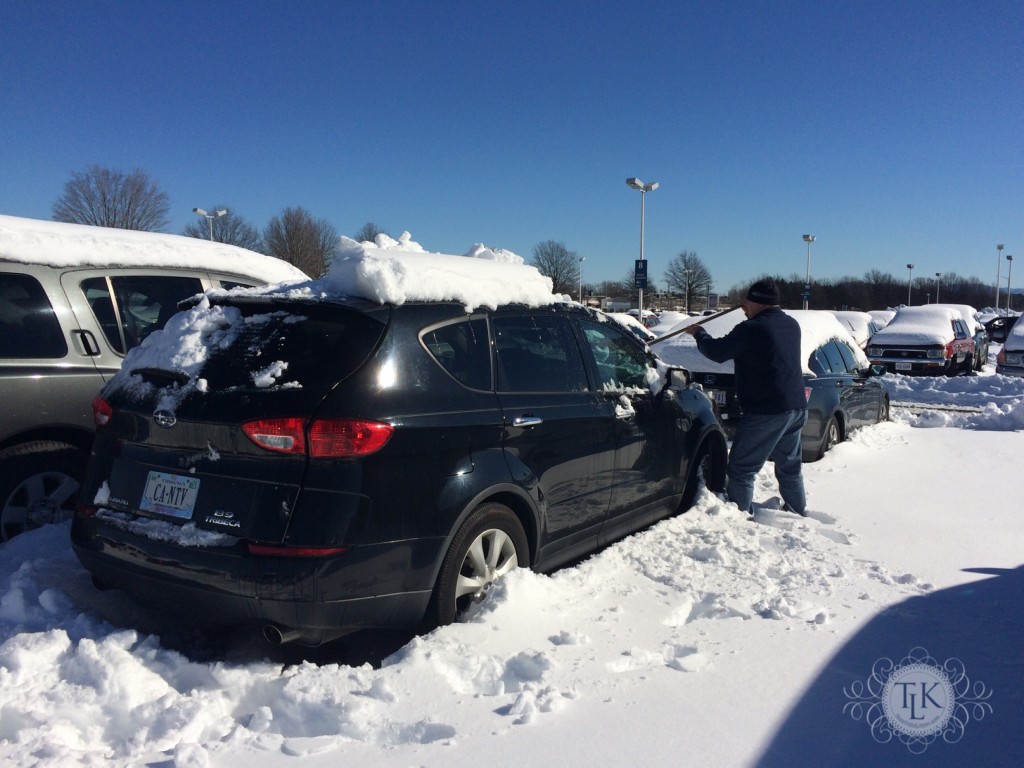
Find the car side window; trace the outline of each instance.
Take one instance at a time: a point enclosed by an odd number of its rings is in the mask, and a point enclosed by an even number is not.
[[[954,327],[955,337],[958,339],[965,339],[970,335],[967,331],[966,325],[962,320],[954,321]]]
[[[649,355],[628,336],[610,323],[600,323],[582,319],[581,324],[584,334],[594,358],[599,377],[599,386],[605,390],[640,389],[647,389],[647,372],[650,365]]]
[[[220,287],[224,290],[231,290],[240,287],[250,288],[255,287],[255,284],[246,282],[240,282],[232,280],[220,279],[218,281]]]
[[[14,273],[0,273],[0,357],[17,359],[36,358],[62,358],[68,353],[68,347],[59,322],[41,284],[33,276]]]
[[[461,384],[472,389],[488,390],[492,389],[491,378],[490,347],[486,320],[481,317],[473,319],[463,319],[450,323],[425,329],[420,335],[421,342],[433,358],[444,370]]]
[[[194,277],[147,275],[122,276],[90,278],[82,282],[81,286],[94,315],[111,347],[122,354],[141,343],[152,331],[162,328],[166,321],[178,311],[177,303],[203,291],[201,279]]]
[[[498,389],[503,391],[524,392],[572,392],[587,391],[588,385],[582,356],[567,318],[559,315],[524,314],[495,316],[493,320],[498,376]]]
[[[844,363],[844,371],[853,374],[857,374],[859,370],[856,357],[853,351],[845,342],[839,341],[834,341],[836,347],[840,353]]]
[[[820,346],[811,355],[808,362],[810,370],[817,376],[825,375],[830,372],[829,362]]]
[[[842,373],[846,371],[846,366],[841,354],[834,340],[823,345],[820,348],[828,362],[828,369],[833,373]]]

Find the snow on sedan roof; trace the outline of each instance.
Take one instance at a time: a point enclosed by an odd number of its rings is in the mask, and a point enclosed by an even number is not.
[[[401,304],[414,301],[457,301],[465,304],[468,312],[483,305],[492,308],[508,304],[522,304],[534,307],[569,301],[569,297],[552,294],[552,281],[511,251],[490,248],[478,243],[462,256],[428,252],[405,231],[398,240],[379,234],[374,242],[359,242],[343,236],[340,241],[324,278],[289,289],[288,295],[338,295],[351,298],[361,298],[385,304]]]
[[[186,236],[55,222],[0,215],[0,259],[59,267],[90,266],[119,267],[159,267],[207,270],[247,276],[269,283],[308,280],[307,274],[283,260],[231,245],[213,242]]]
[[[932,306],[944,308],[950,308],[958,311],[961,317],[972,331],[976,332],[984,328],[978,317],[978,312],[973,306],[960,304],[944,303],[940,303]]]
[[[818,310],[782,310],[797,320],[801,329],[801,350],[803,371],[805,375],[813,375],[808,366],[808,360],[815,349],[832,339],[839,339],[846,342],[854,352],[859,366],[866,369],[870,363],[848,330],[831,312]],[[696,347],[696,340],[686,334],[680,334],[660,344],[656,341],[651,343],[657,354],[669,364],[682,366],[692,372],[709,373],[733,373],[733,362],[717,363],[702,355]],[[713,316],[711,320],[700,324],[715,338],[726,335],[737,325],[746,319],[742,311],[737,310]],[[693,324],[683,321],[677,329]]]
[[[948,307],[928,305],[901,307],[891,321],[874,335],[871,342],[872,346],[883,344],[906,344],[911,345],[944,344],[954,339],[954,335],[951,320],[960,319],[960,312]]]

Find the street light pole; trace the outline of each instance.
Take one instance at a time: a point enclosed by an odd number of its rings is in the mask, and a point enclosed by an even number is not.
[[[214,242],[213,224],[214,218],[218,218],[224,216],[228,213],[227,209],[221,209],[210,212],[200,208],[192,208],[193,212],[208,219],[209,223],[210,240]]]
[[[659,187],[659,182],[654,182],[645,184],[636,177],[631,177],[626,180],[628,186],[641,192],[641,209],[640,232],[640,261],[644,262],[644,229],[645,207],[645,192],[653,191]],[[641,323],[643,323],[643,288],[638,288],[638,316]]]
[[[912,272],[915,265],[907,263],[907,267],[909,272],[908,279],[908,292],[907,305],[910,306],[911,304],[912,277]]]
[[[811,245],[816,239],[816,235],[804,234],[803,239],[807,244],[807,251],[806,272],[803,299],[803,309],[806,310],[809,308],[809,299],[811,286],[810,275],[810,265]]]
[[[585,260],[585,256],[579,256],[579,303],[582,304],[582,265]]]
[[[936,304],[940,303],[940,283],[941,273],[937,272],[935,273],[936,283]]]
[[[1011,277],[1013,256],[1008,254],[1006,257],[1008,264],[1007,293],[1006,314],[1009,318],[1011,309]]]
[[[997,272],[995,292],[995,308],[997,315],[999,308],[1000,280],[1000,270],[1002,258],[1001,257],[1001,252],[1004,248],[1004,244],[1001,243],[996,245],[997,251]]]
[[[689,315],[690,309],[689,301],[690,289],[690,274],[691,270],[687,269],[684,272],[686,282],[685,283],[685,310]]]

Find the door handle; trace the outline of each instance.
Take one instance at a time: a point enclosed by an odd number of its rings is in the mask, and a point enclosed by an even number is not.
[[[538,426],[543,424],[543,419],[532,415],[533,414],[524,414],[513,419],[512,425],[517,427],[528,428]]]
[[[98,356],[100,353],[100,348],[93,334],[89,331],[76,329],[72,333],[80,340],[82,351],[85,356]]]

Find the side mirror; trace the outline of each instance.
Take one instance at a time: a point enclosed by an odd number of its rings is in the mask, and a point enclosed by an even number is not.
[[[883,376],[886,372],[886,366],[879,364],[874,364],[870,366],[869,373],[873,376]]]
[[[668,376],[667,388],[678,390],[686,389],[692,383],[692,376],[688,370],[681,368],[670,368]]]

